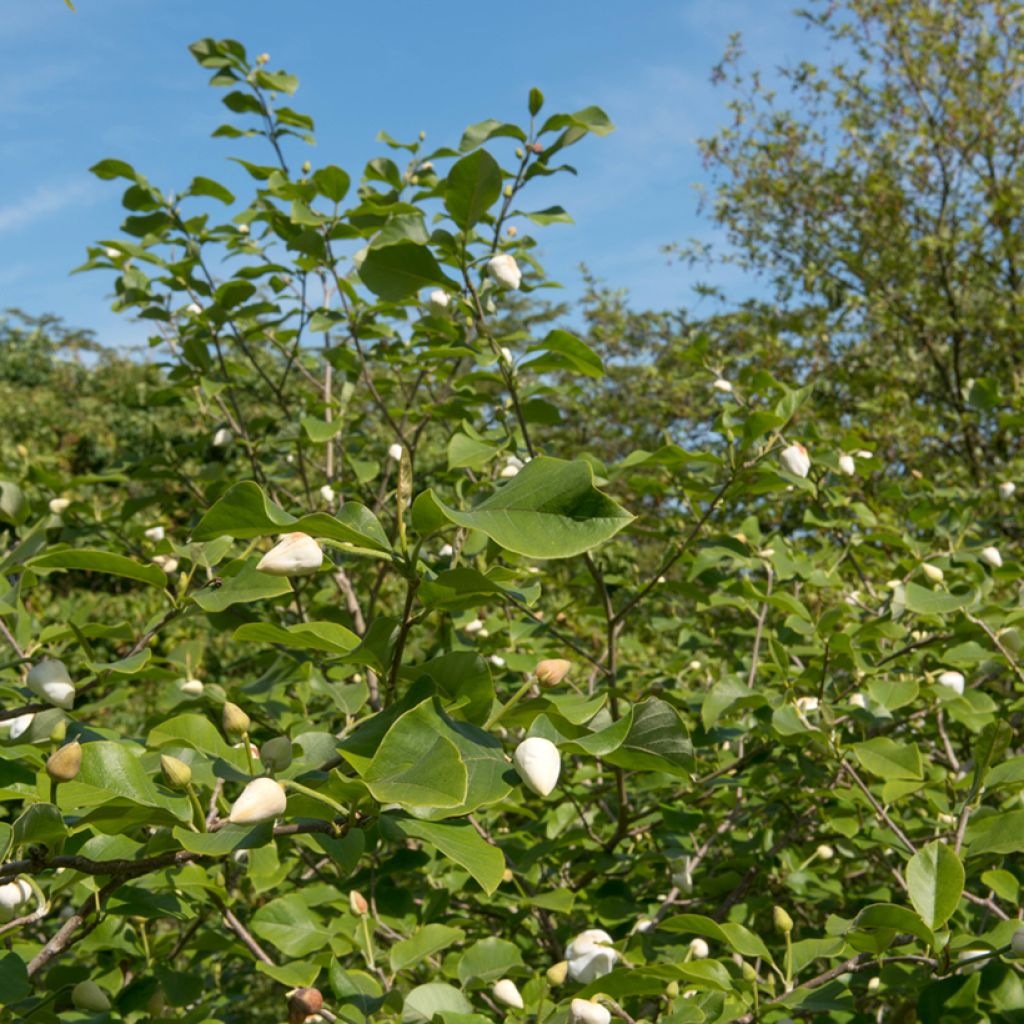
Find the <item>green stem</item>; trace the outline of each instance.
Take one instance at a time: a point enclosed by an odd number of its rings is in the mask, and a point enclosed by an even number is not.
[[[248,731],[242,733],[242,739],[247,760],[249,775],[254,777],[255,775],[254,765]]]
[[[494,726],[505,714],[509,710],[516,705],[534,684],[532,676],[516,691],[506,704],[495,712],[486,722],[483,728],[486,730]]]
[[[792,986],[793,956],[791,932],[787,931],[785,934],[786,947],[785,968],[785,986],[787,991],[791,990]]]
[[[55,779],[50,778],[50,803],[56,805],[57,803],[57,798],[59,782]]]
[[[199,832],[207,832],[206,816],[193,785],[190,781],[186,786],[186,791],[193,809],[194,819],[197,828]]]
[[[363,932],[365,941],[367,962],[371,970],[375,970],[375,960],[372,941],[369,927],[368,914],[361,914]]]
[[[293,780],[287,780],[282,783],[287,788],[292,789],[319,801],[334,809],[341,816],[348,816],[348,811],[340,804],[331,798],[315,790]]]

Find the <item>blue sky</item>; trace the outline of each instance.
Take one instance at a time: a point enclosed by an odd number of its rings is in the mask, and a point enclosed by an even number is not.
[[[659,247],[694,236],[712,239],[712,226],[698,215],[695,185],[706,180],[694,140],[726,121],[726,90],[711,86],[708,74],[732,31],[741,30],[752,59],[764,69],[815,55],[818,42],[791,13],[790,0],[525,0],[485,3],[452,0],[434,5],[397,0],[388,6],[339,0],[77,0],[74,14],[59,0],[0,0],[0,167],[0,306],[61,314],[73,325],[93,328],[107,344],[144,345],[147,329],[110,312],[110,277],[97,273],[69,276],[93,240],[118,237],[120,187],[93,178],[86,169],[104,156],[125,158],[165,190],[183,188],[196,173],[240,185],[227,156],[249,145],[251,157],[263,163],[257,142],[211,139],[210,133],[228,114],[185,47],[202,36],[238,38],[252,54],[269,51],[273,66],[298,74],[302,84],[292,106],[315,117],[318,141],[314,151],[293,150],[293,159],[341,165],[357,178],[366,160],[384,151],[374,138],[380,128],[403,140],[425,130],[429,145],[456,144],[465,126],[488,117],[524,121],[527,91],[535,84],[547,95],[546,111],[571,110],[595,103],[605,108],[618,128],[605,139],[587,139],[569,152],[580,176],[550,178],[525,206],[565,205],[577,223],[537,229],[546,268],[571,299],[581,291],[581,260],[610,285],[629,289],[635,305],[666,308],[692,304],[693,273],[669,262]],[[737,278],[728,285],[748,293],[752,284]]]

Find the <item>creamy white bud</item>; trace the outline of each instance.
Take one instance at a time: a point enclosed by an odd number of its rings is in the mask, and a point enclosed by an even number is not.
[[[582,984],[588,984],[610,973],[619,959],[619,953],[613,948],[611,937],[602,929],[589,929],[582,932],[573,939],[566,948],[565,957],[568,967],[568,973],[572,980]]]
[[[444,544],[439,551],[439,557],[446,558],[451,558],[454,554],[454,547],[450,544]]]
[[[250,782],[232,806],[229,817],[230,822],[237,824],[253,824],[273,819],[281,815],[286,810],[287,798],[284,788],[275,780],[262,776]]]
[[[728,394],[732,393],[733,389],[733,384],[724,378],[718,377],[713,383],[713,387],[720,392]]]
[[[833,858],[835,852],[832,846],[825,844],[820,844],[816,850],[816,855],[823,860],[829,860]]]
[[[520,288],[522,274],[514,257],[506,253],[498,253],[488,261],[487,270],[492,279],[499,284],[502,288],[514,290]]]
[[[808,474],[811,463],[807,449],[801,443],[794,443],[783,449],[780,453],[780,460],[787,471],[798,477],[805,478]]]
[[[636,922],[633,929],[634,932],[643,933],[649,932],[654,926],[654,922],[649,918],[639,918]]]
[[[45,700],[62,709],[69,710],[74,706],[75,688],[64,663],[55,659],[48,659],[38,663],[29,672],[27,682],[28,688]]]
[[[196,317],[202,313],[202,307],[196,303],[192,302],[186,307],[185,312]]]
[[[939,567],[929,563],[923,563],[921,567],[924,574],[929,580],[935,583],[941,583],[944,579],[944,571]]]
[[[873,452],[863,449],[854,452],[854,455],[859,458],[865,459],[869,459],[873,458]]]
[[[246,235],[250,233],[250,227],[247,223],[243,223],[238,225],[237,229],[240,234]]]
[[[576,998],[571,1001],[570,1010],[570,1024],[610,1024],[611,1014],[607,1008],[589,1000]]]
[[[818,698],[807,696],[797,698],[795,703],[798,711],[803,714],[811,713],[818,711],[820,706]]]
[[[854,707],[864,710],[867,710],[867,701],[865,695],[860,692],[855,692],[849,696],[849,704]]]
[[[499,473],[500,478],[511,478],[516,476],[524,466],[523,461],[513,454],[507,457],[506,464]]]
[[[287,535],[267,553],[263,557],[257,565],[257,570],[268,574],[280,576],[301,576],[313,574],[320,568],[323,562],[323,552],[316,540],[305,533],[297,532]]]
[[[561,763],[558,748],[549,740],[542,737],[529,737],[520,743],[516,749],[514,756],[516,770],[527,787],[542,797],[550,794],[555,787],[559,778]]]
[[[388,456],[395,461],[400,461],[403,454],[403,446],[398,443],[393,443],[388,450]]]
[[[226,427],[221,427],[215,431],[211,442],[214,447],[226,447],[231,443],[233,436],[231,430]]]
[[[199,679],[191,678],[182,681],[179,685],[179,691],[186,695],[196,697],[202,695],[204,691],[204,685]]]
[[[700,670],[702,666],[700,661],[696,659],[692,659],[688,664],[688,668],[692,671],[696,671]]]
[[[153,556],[152,560],[165,574],[170,575],[177,571],[179,564],[178,560],[172,556],[163,554]]]
[[[155,543],[159,542],[165,539],[165,529],[162,525],[158,525],[146,529],[144,532],[144,536],[151,541]]]
[[[980,557],[993,568],[1000,568],[1003,564],[1003,559],[998,549],[993,546],[988,546],[981,550]]]
[[[436,289],[430,292],[428,300],[432,312],[439,315],[444,313],[448,310],[450,303],[450,298],[447,292],[441,289]]]
[[[496,1001],[510,1007],[517,1009],[524,1009],[524,1003],[521,994],[513,981],[507,978],[503,978],[494,983],[492,990],[492,994]]]
[[[965,686],[965,678],[961,672],[950,670],[941,673],[937,678],[937,683],[942,686],[952,690],[959,695],[963,694]]]
[[[58,516],[62,514],[67,508],[71,504],[71,500],[67,498],[54,498],[49,501],[48,506],[51,513]]]
[[[32,894],[31,889],[23,879],[0,885],[0,921],[9,921]]]
[[[1000,497],[1004,500],[1009,500],[1015,492],[1016,488],[1015,482],[1005,481],[998,485],[998,490]]]
[[[463,627],[464,631],[471,634],[480,632],[483,628],[483,622],[478,618],[474,618]]]
[[[505,667],[507,663],[505,659],[499,655],[495,654],[490,656],[489,660],[492,665],[499,668]]]
[[[334,502],[336,495],[333,488],[330,484],[326,484],[320,487],[320,494],[322,499],[329,504]]]
[[[875,975],[868,980],[867,989],[870,992],[875,992],[880,988],[881,982],[879,975]]]
[[[703,959],[708,957],[710,952],[708,943],[702,938],[693,938],[689,946],[690,954],[693,959]]]
[[[502,347],[500,350],[502,360],[507,364],[512,364],[514,361],[512,351],[507,347]]]
[[[109,260],[114,260],[118,259],[121,255],[120,251],[116,249],[108,246],[105,250],[105,254]]]
[[[419,173],[428,173],[434,171],[434,166],[432,162],[428,160],[421,163],[417,169]]]
[[[840,471],[846,475],[851,476],[855,474],[856,470],[854,459],[849,453],[842,453],[838,459],[838,464]]]

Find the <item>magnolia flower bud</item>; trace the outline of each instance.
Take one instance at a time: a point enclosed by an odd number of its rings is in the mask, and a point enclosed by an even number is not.
[[[284,771],[289,767],[292,761],[292,742],[288,736],[277,736],[264,743],[259,752],[259,759],[267,768],[273,771]]]
[[[963,674],[957,671],[949,670],[941,673],[937,678],[937,683],[942,686],[950,689],[959,695],[963,694],[965,686],[965,678]]]
[[[708,943],[702,938],[693,938],[689,946],[690,954],[693,959],[703,959],[708,957],[710,952]]]
[[[648,933],[654,926],[654,921],[649,918],[643,917],[637,919],[636,923],[634,924],[633,931],[639,933]]]
[[[31,669],[27,678],[27,685],[34,693],[58,707],[69,711],[74,705],[75,688],[64,664],[57,659],[48,659],[40,662]]]
[[[524,1009],[524,1003],[521,994],[513,981],[507,978],[503,978],[494,983],[491,993],[498,1002],[516,1009]]]
[[[780,906],[773,907],[773,922],[776,929],[785,934],[793,931],[793,920],[786,910]]]
[[[994,568],[999,569],[1003,564],[1003,559],[998,549],[993,546],[988,546],[981,550],[980,555],[981,559]]]
[[[49,738],[51,742],[59,746],[64,742],[67,731],[67,724],[66,720],[62,718],[56,724],[51,731]]]
[[[1012,953],[1018,957],[1024,957],[1024,928],[1018,928],[1012,935],[1010,943]]]
[[[509,225],[506,230],[509,237],[512,238],[516,237],[518,234],[518,228],[514,225]]]
[[[867,989],[870,992],[875,992],[880,988],[881,982],[879,975],[875,975],[868,980]]]
[[[795,703],[798,711],[803,714],[815,712],[819,709],[820,703],[818,698],[806,696],[798,698]]]
[[[511,478],[516,476],[523,467],[524,463],[516,455],[512,455],[507,458],[506,464],[500,472],[499,476],[502,478]]]
[[[179,561],[172,556],[162,554],[153,556],[152,560],[166,575],[171,575],[178,569]]]
[[[228,427],[221,427],[216,430],[213,436],[211,443],[213,447],[219,448],[228,446],[231,442],[233,438],[233,433]]]
[[[440,315],[446,312],[450,303],[450,298],[447,292],[441,289],[436,289],[430,292],[428,299],[431,310],[435,314]]]
[[[553,986],[559,986],[565,982],[568,970],[568,965],[567,961],[563,960],[551,966],[546,972],[546,977],[549,983]]]
[[[79,741],[75,740],[52,753],[46,763],[46,772],[54,782],[67,782],[72,780],[78,775],[82,761],[82,748]]]
[[[516,770],[527,787],[542,797],[549,795],[557,783],[560,772],[560,757],[557,747],[548,739],[541,737],[529,737],[520,743],[516,749],[514,756]],[[571,962],[572,958],[567,952],[567,957]]]
[[[388,457],[395,461],[401,461],[404,449],[402,445],[398,443],[394,443],[388,447]]]
[[[732,383],[722,377],[718,377],[713,383],[713,388],[718,391],[727,394],[732,393],[733,389]]]
[[[859,692],[855,692],[849,696],[848,701],[851,706],[864,710],[867,710],[867,701],[863,693]]]
[[[555,658],[541,660],[535,667],[534,673],[539,683],[545,686],[554,686],[559,684],[565,677],[572,667],[572,663],[565,659]]]
[[[479,632],[483,629],[483,622],[478,618],[474,618],[463,627],[465,632],[471,634]]]
[[[286,810],[287,798],[284,788],[276,781],[267,777],[261,777],[249,782],[232,807],[229,816],[229,822],[236,824],[254,824],[273,819],[282,814]]]
[[[522,274],[514,257],[506,253],[498,253],[488,261],[487,270],[492,279],[503,288],[513,290],[519,289],[521,282]]]
[[[1010,481],[1006,481],[999,484],[998,489],[1000,497],[1004,500],[1009,500],[1015,492],[1016,488],[1016,484]]]
[[[846,475],[851,476],[855,474],[856,470],[854,459],[849,453],[842,453],[838,459],[838,466],[841,472]]]
[[[321,487],[319,492],[323,500],[329,504],[334,502],[336,495],[333,488],[330,484],[326,484]]]
[[[20,879],[0,886],[0,922],[7,922],[14,916],[18,910],[32,895],[32,889],[26,881]]]
[[[439,557],[446,558],[451,558],[454,554],[454,547],[450,544],[445,544],[438,550]]]
[[[269,62],[270,57],[269,53],[264,52],[257,56],[256,61],[256,65],[263,65]]]
[[[162,525],[158,525],[146,529],[144,532],[144,536],[152,542],[157,543],[165,539],[165,529]]]
[[[571,1001],[570,1010],[570,1024],[610,1024],[611,1018],[610,1012],[606,1007],[591,1001],[577,998]]]
[[[180,692],[188,696],[195,697],[201,696],[204,691],[204,685],[200,680],[193,678],[180,681],[179,686]]]
[[[240,234],[247,235],[250,233],[250,225],[246,223],[242,223],[238,225],[237,229]]]
[[[369,910],[369,906],[367,900],[357,890],[351,890],[349,894],[349,899],[350,909],[353,914],[360,916],[367,914]]]
[[[240,735],[248,733],[251,723],[250,716],[237,704],[230,702],[225,702],[222,711],[222,722],[224,731],[228,736]]]
[[[10,739],[14,740],[19,738],[30,726],[35,716],[31,713],[0,721],[0,730],[7,731]]]
[[[203,311],[201,306],[194,302],[185,307],[185,312],[191,315],[196,316],[200,315]]]
[[[921,567],[924,574],[928,579],[934,583],[942,583],[944,579],[944,573],[941,568],[929,563],[922,563]]]
[[[310,173],[312,169],[311,161],[307,160],[302,163],[301,168],[302,173],[306,175]]]
[[[811,463],[807,449],[801,443],[794,443],[783,449],[780,453],[780,460],[787,471],[798,477],[805,478],[808,474]]]
[[[829,844],[820,844],[815,851],[819,859],[826,860],[831,860],[834,856],[834,850]]]
[[[587,984],[610,973],[613,969],[619,957],[618,952],[613,948],[611,937],[601,929],[588,929],[576,936],[567,947],[565,954],[570,978],[578,983]]]
[[[118,259],[121,255],[120,251],[112,247],[105,247],[105,254],[108,259],[112,261]]]
[[[67,498],[54,498],[49,501],[48,506],[51,513],[58,516],[62,514],[67,508],[71,504],[71,500]]]
[[[323,552],[316,540],[305,533],[297,532],[285,535],[270,551],[266,553],[257,565],[258,571],[277,576],[302,576],[314,574],[323,564]]]
[[[111,1008],[111,1003],[105,992],[92,980],[86,980],[79,983],[73,988],[71,996],[73,1004],[77,1009],[94,1012],[108,1012]]]
[[[289,996],[288,1006],[289,1012],[289,1024],[302,1024],[308,1017],[318,1014],[323,1007],[323,997],[317,988],[308,987],[294,990]]]
[[[192,772],[189,765],[177,758],[170,755],[161,755],[160,762],[162,772],[168,785],[172,788],[183,789],[190,784],[192,777]]]

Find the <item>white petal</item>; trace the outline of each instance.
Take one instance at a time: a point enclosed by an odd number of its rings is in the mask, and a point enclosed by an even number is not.
[[[514,757],[516,769],[525,784],[532,790],[541,796],[549,795],[557,783],[560,772],[560,757],[557,747],[548,739],[541,737],[529,737],[518,745]]]
[[[287,799],[285,791],[281,785],[273,779],[262,777],[254,780],[248,784],[231,808],[229,819],[234,824],[253,824],[273,819],[282,814],[286,808]]]

